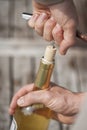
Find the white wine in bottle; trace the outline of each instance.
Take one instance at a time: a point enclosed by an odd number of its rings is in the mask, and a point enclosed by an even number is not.
[[[31,106],[25,107],[24,108],[18,107],[17,108],[13,118],[12,124],[10,130],[48,130],[48,126],[49,126],[50,119],[55,119],[56,121],[56,116],[55,112],[54,112],[48,108],[46,107],[44,106],[46,105],[40,104],[32,104]],[[51,45],[49,46],[47,46],[44,56],[44,57],[41,58],[40,66],[38,71],[34,85],[34,91],[40,90],[43,89],[47,89],[49,86],[51,76],[54,66],[54,58],[56,53],[56,49],[55,46]]]

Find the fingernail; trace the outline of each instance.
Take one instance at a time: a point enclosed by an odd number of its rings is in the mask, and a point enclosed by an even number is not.
[[[17,103],[19,106],[23,106],[24,104],[24,98],[22,97],[19,99],[18,99]]]
[[[46,17],[47,19],[47,14],[43,13],[40,15],[40,21],[43,21]]]

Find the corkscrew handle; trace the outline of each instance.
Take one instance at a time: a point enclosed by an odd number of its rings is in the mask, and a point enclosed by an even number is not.
[[[86,42],[87,42],[87,33],[85,34],[82,33],[78,31],[76,33],[77,38],[78,38]],[[31,16],[32,16],[32,14],[24,12],[23,14],[22,12],[22,18],[26,20],[30,20]]]

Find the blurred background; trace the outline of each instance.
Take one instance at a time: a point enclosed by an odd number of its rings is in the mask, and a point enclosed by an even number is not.
[[[0,0],[0,130],[9,130],[9,126],[11,121],[11,117],[9,116],[8,111],[9,105],[13,95],[16,91],[24,85],[30,83],[34,81],[38,66],[39,66],[39,61],[44,52],[45,48],[49,43],[45,41],[35,33],[32,29],[28,27],[27,22],[23,20],[21,16],[22,12],[27,12],[32,13],[32,5],[30,0]],[[69,50],[69,51],[66,56],[60,56],[57,52],[56,59],[56,63],[52,78],[52,80],[60,85],[69,89],[76,92],[85,91],[87,91],[87,43],[84,42],[80,40],[78,40],[78,45]],[[87,1],[85,0],[76,0],[75,3],[77,10],[79,18],[79,23],[78,27],[81,32],[86,33],[87,33]],[[58,122],[59,127],[58,130],[68,130],[72,127],[71,126],[63,125],[59,123]]]

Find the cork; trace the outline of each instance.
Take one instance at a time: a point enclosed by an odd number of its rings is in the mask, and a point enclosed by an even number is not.
[[[53,62],[54,60],[54,59],[56,52],[57,49],[56,48],[54,45],[49,45],[48,47],[47,45],[44,56],[44,60],[48,62]]]

